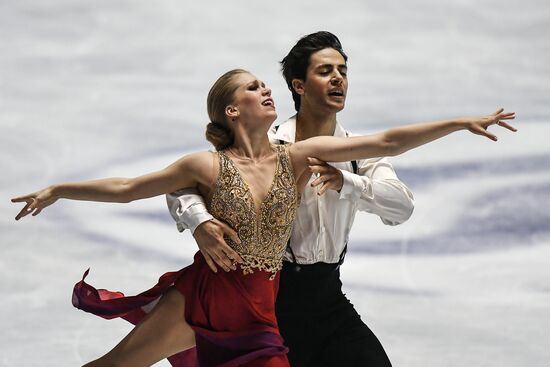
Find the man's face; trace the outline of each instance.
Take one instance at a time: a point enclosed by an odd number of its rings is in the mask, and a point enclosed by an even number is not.
[[[302,96],[301,102],[302,108],[313,108],[318,111],[335,112],[339,112],[344,108],[346,95],[348,86],[347,73],[347,66],[343,56],[336,50],[331,48],[327,48],[316,52],[310,56],[310,62],[306,74],[306,80],[301,83],[301,89],[296,91]]]

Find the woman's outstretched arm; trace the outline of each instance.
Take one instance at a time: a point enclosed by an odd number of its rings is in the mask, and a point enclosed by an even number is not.
[[[503,112],[502,108],[492,114],[482,117],[469,117],[443,121],[413,124],[390,129],[384,132],[376,134],[356,137],[342,138],[323,136],[315,137],[296,143],[289,147],[296,172],[300,175],[307,166],[306,157],[314,157],[326,161],[337,162],[368,158],[399,155],[409,150],[438,139],[459,130],[468,130],[473,133],[496,141],[497,137],[486,129],[491,125],[497,124],[512,131],[517,131],[503,120],[515,119],[515,112]]]
[[[211,167],[211,152],[200,152],[185,156],[164,169],[133,178],[110,178],[79,182],[55,184],[38,191],[12,199],[12,202],[25,202],[26,204],[16,217],[16,221],[29,214],[36,216],[46,207],[54,203],[59,199],[66,199],[87,201],[127,203],[132,201],[151,197],[175,191],[180,188],[196,187],[198,183],[204,180],[204,172],[206,167]]]

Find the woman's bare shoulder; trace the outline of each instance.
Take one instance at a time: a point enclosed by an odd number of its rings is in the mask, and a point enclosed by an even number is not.
[[[199,164],[207,162],[211,162],[217,153],[216,152],[208,151],[200,151],[196,152],[193,152],[185,155],[181,158],[184,159],[189,160],[189,163],[195,164]]]
[[[217,153],[210,151],[200,151],[187,154],[180,158],[177,162],[184,166],[186,171],[190,173],[195,179],[201,183],[211,182],[214,175],[214,162],[216,158]]]

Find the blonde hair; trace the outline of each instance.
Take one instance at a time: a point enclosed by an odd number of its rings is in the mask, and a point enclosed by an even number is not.
[[[209,91],[207,99],[207,110],[210,121],[207,125],[205,135],[207,140],[212,143],[217,151],[222,150],[232,145],[234,141],[234,133],[228,122],[225,112],[226,107],[233,102],[234,94],[239,86],[235,81],[235,77],[240,74],[249,72],[242,69],[234,69],[227,72],[217,79]]]

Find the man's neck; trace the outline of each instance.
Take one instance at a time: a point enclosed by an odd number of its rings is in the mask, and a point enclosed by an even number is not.
[[[302,108],[297,114],[296,119],[296,141],[304,140],[316,136],[332,136],[334,133],[336,125],[336,113],[314,113],[310,110]]]

